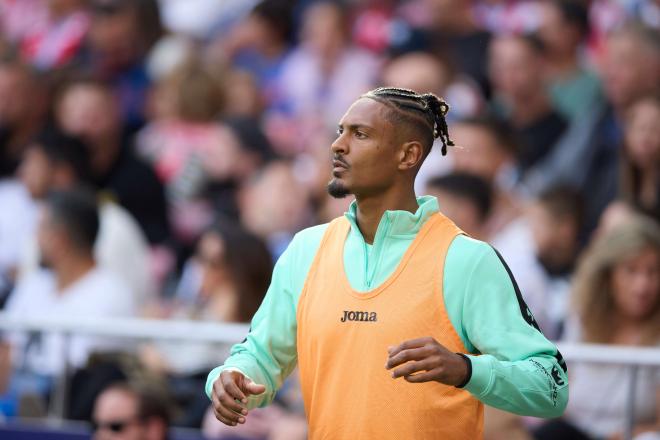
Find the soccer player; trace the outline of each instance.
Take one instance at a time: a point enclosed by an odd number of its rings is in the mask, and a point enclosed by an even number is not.
[[[378,88],[363,95],[350,107],[339,123],[338,136],[332,145],[332,177],[327,189],[334,198],[354,194],[356,199],[344,217],[299,232],[276,264],[270,287],[245,341],[233,347],[229,359],[210,373],[205,387],[218,419],[229,426],[245,422],[249,408],[268,405],[287,376],[298,363],[310,439],[476,439],[482,437],[483,403],[514,413],[542,417],[558,417],[567,404],[568,386],[565,363],[557,349],[540,331],[504,261],[490,245],[467,236],[441,213],[434,197],[415,197],[413,181],[435,138],[439,138],[443,154],[451,145],[445,118],[449,106],[435,95],[394,88]]]

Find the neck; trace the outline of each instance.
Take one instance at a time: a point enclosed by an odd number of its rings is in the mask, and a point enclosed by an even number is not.
[[[522,127],[535,121],[548,112],[550,107],[548,101],[544,95],[540,93],[536,93],[521,99],[516,99],[516,104],[512,107],[513,111],[511,117],[513,124],[517,127]]]
[[[372,245],[380,221],[386,210],[402,210],[414,213],[418,210],[418,205],[412,184],[403,190],[372,196],[360,196],[356,195],[357,211],[357,224],[366,242]]]
[[[108,171],[114,162],[118,155],[121,147],[118,140],[114,138],[106,138],[95,143],[91,153],[91,163],[94,175],[102,175]]]
[[[92,254],[86,255],[71,255],[67,258],[59,258],[57,264],[53,267],[56,277],[58,292],[61,292],[69,287],[79,280],[95,267],[95,262]]]
[[[224,286],[220,286],[216,288],[210,300],[210,309],[214,318],[222,322],[232,322],[236,321],[238,303],[238,299],[235,290],[232,286],[226,285]]]
[[[562,77],[567,76],[579,69],[577,59],[573,53],[554,53],[550,55],[550,61],[548,64],[549,69],[553,76]]]

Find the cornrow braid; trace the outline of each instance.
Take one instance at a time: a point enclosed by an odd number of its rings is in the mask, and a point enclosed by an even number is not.
[[[440,138],[442,145],[441,152],[443,156],[447,154],[447,146],[454,146],[454,142],[450,139],[446,120],[446,116],[449,110],[449,105],[442,99],[431,93],[419,94],[410,89],[390,87],[380,87],[365,93],[362,97],[370,98],[387,105],[425,124],[430,130],[432,135],[432,139]]]

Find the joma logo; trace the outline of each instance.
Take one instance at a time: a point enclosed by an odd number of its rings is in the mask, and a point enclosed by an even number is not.
[[[352,321],[375,322],[377,321],[377,316],[376,312],[356,311],[347,311],[343,311],[343,315],[340,319],[341,322]]]

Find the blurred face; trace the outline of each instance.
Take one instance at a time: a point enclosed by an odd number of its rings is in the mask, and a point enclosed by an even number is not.
[[[613,299],[618,312],[626,318],[633,320],[645,320],[657,309],[660,296],[660,254],[658,250],[649,247],[638,253],[625,259],[614,267],[611,276],[613,291]]]
[[[241,221],[254,233],[266,239],[273,234],[280,232],[292,233],[297,231],[304,222],[307,211],[307,194],[305,189],[295,177],[291,168],[288,164],[280,163],[269,164],[256,180],[252,182],[245,188],[240,197],[241,205]]]
[[[90,42],[92,47],[97,54],[101,56],[105,67],[112,68],[120,68],[125,66],[131,64],[140,51],[140,44],[139,33],[137,27],[136,19],[132,10],[128,10],[111,13],[98,13],[94,14],[90,28],[89,35]]]
[[[388,86],[405,88],[417,91],[419,93],[425,93],[429,92],[433,93],[442,94],[449,83],[449,73],[443,64],[439,62],[429,55],[421,54],[412,54],[397,58],[388,65],[383,75],[383,83]]]
[[[369,196],[381,193],[394,184],[397,167],[397,158],[392,124],[388,122],[385,116],[388,110],[385,105],[368,98],[362,98],[353,104],[339,122],[338,136],[331,146],[331,150],[333,157],[332,179],[328,186],[329,193],[334,197],[342,197],[349,194],[354,194],[358,196]]]
[[[438,188],[429,187],[425,193],[437,197],[440,208],[443,214],[456,223],[458,227],[473,237],[477,238],[481,236],[482,226],[482,220],[480,217],[479,211],[475,205],[465,198],[459,197],[451,193]]]
[[[649,100],[644,100],[634,105],[630,112],[630,116],[625,135],[625,145],[628,155],[633,163],[640,168],[658,167],[660,164],[660,123],[660,105],[657,101]]]
[[[113,390],[111,389],[101,394],[96,402],[93,415],[93,422],[98,428],[94,434],[94,440],[143,440],[148,438],[145,428],[142,423],[138,418],[138,401],[132,394],[122,390]]]
[[[538,56],[528,44],[519,38],[509,37],[499,37],[492,43],[490,51],[490,76],[497,92],[506,99],[518,102],[536,94],[542,90],[542,81],[541,62]]]
[[[59,102],[56,115],[60,125],[64,131],[87,139],[94,143],[117,135],[120,129],[119,115],[116,103],[110,94],[94,85],[81,84],[70,87]]]
[[[202,236],[199,243],[196,257],[201,268],[202,278],[200,292],[204,298],[209,298],[214,292],[217,287],[224,284],[226,280],[226,274],[224,268],[224,242],[220,236],[213,232],[208,232]]]
[[[21,121],[29,112],[30,104],[30,86],[29,81],[25,78],[23,73],[19,69],[8,66],[0,66],[0,125],[12,125]]]
[[[528,207],[526,211],[526,217],[530,226],[537,256],[541,262],[543,262],[547,269],[560,269],[570,264],[574,258],[574,252],[578,243],[578,228],[574,220],[570,218],[562,218],[554,215],[541,203],[537,202]]]
[[[318,54],[322,56],[333,56],[344,45],[345,41],[343,18],[339,9],[339,6],[324,2],[310,7],[307,12],[303,24],[302,35],[304,43]]]
[[[41,261],[40,262],[41,266],[50,268],[57,257],[57,252],[64,248],[64,233],[52,219],[52,215],[48,207],[43,207],[41,211],[37,228],[37,241],[39,249]]]
[[[454,155],[454,169],[479,176],[492,183],[495,179],[502,167],[513,159],[498,145],[496,138],[486,129],[475,125],[458,123],[449,130],[456,145],[462,148],[453,149]]]
[[[53,181],[53,177],[54,173],[52,165],[45,153],[40,148],[28,148],[23,157],[19,170],[19,175],[22,182],[28,190],[31,196],[35,199],[42,199],[48,191]]]
[[[546,45],[550,52],[559,55],[569,55],[574,54],[580,41],[580,35],[577,29],[569,24],[565,21],[559,8],[551,2],[541,3],[541,23],[539,31],[539,36]]]
[[[615,107],[624,107],[628,105],[634,100],[654,90],[657,86],[659,79],[658,74],[660,67],[660,57],[642,44],[637,39],[630,35],[623,34],[613,36],[608,40],[603,69],[605,90],[608,97]]]

